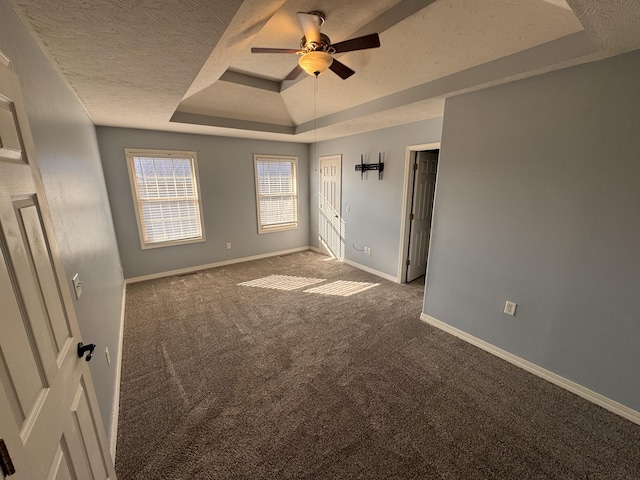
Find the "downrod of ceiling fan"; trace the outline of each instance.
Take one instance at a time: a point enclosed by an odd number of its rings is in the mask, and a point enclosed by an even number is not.
[[[308,12],[305,12],[308,14],[317,16],[320,20],[320,27],[323,25],[326,19],[326,14],[325,16],[324,12],[318,11],[312,11]]]

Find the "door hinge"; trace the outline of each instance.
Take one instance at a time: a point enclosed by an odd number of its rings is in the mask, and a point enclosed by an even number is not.
[[[406,266],[409,266],[410,264],[410,259],[407,259],[406,262]]]
[[[5,443],[3,439],[0,439],[0,468],[5,476],[7,477],[15,473],[15,469]]]
[[[410,220],[414,220],[415,217],[413,213],[411,213],[410,216]]]
[[[418,170],[418,165],[419,164],[415,163],[413,165],[413,170],[416,171]]]

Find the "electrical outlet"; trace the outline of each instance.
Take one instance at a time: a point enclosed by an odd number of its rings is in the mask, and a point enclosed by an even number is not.
[[[226,245],[226,249],[229,250],[233,247],[232,246],[231,242],[227,242]]]
[[[367,255],[371,255],[372,249],[371,251],[371,247],[365,247],[364,246],[365,252]]]
[[[509,301],[506,301],[504,309],[504,313],[513,316],[515,316],[516,312],[517,304],[513,302]]]

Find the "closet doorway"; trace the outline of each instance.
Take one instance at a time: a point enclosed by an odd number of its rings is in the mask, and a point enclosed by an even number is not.
[[[405,174],[404,199],[402,233],[398,272],[399,283],[408,283],[426,276],[427,263],[431,233],[432,216],[435,193],[440,143],[417,145],[407,147]]]

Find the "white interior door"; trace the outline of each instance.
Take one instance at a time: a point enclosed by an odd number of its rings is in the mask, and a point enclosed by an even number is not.
[[[6,444],[15,472],[4,462],[0,469],[0,478],[27,480],[54,479],[115,479],[115,472],[108,448],[87,363],[78,357],[77,348],[80,337],[67,282],[59,260],[38,172],[29,165],[33,160],[33,145],[19,90],[18,78],[0,54],[0,390],[0,437]]]
[[[411,212],[407,274],[406,282],[410,282],[426,273],[426,269],[430,236],[432,214],[436,180],[438,153],[430,151],[421,151],[417,153],[414,165],[414,174],[413,197]]]
[[[319,159],[320,171],[319,222],[320,248],[322,253],[333,256],[341,260],[344,259],[344,222],[341,216],[341,155],[324,156]]]

